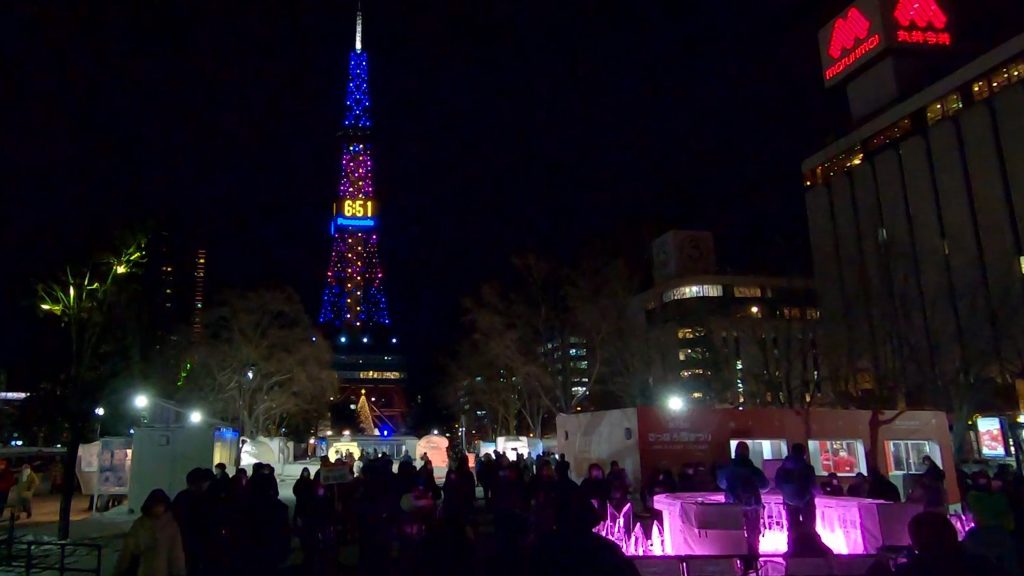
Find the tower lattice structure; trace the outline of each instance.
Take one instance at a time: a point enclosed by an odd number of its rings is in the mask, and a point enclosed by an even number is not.
[[[390,322],[383,286],[383,278],[378,251],[378,235],[379,207],[375,198],[373,182],[373,156],[369,137],[371,126],[367,53],[361,48],[362,16],[358,12],[356,26],[356,42],[349,59],[349,78],[347,87],[342,135],[345,141],[342,153],[340,181],[331,224],[332,250],[319,319],[319,325],[343,339],[358,338],[365,342],[371,338],[383,338]]]

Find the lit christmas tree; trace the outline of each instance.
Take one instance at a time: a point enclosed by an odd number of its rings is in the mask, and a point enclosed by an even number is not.
[[[359,12],[357,20],[355,49],[350,54],[345,117],[342,130],[347,140],[341,159],[341,178],[331,226],[333,245],[319,320],[321,326],[342,335],[342,344],[348,337],[361,337],[366,344],[370,334],[377,334],[390,324],[383,288],[383,276],[378,256],[376,228],[379,208],[374,197],[371,148],[367,140],[370,127],[367,54],[362,50],[361,38],[362,18]]]
[[[357,414],[360,427],[364,435],[376,435],[376,432],[372,416],[370,412],[369,405],[365,395],[365,389],[363,391],[357,406]]]

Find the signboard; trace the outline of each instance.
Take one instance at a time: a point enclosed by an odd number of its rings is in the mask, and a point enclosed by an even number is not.
[[[821,57],[823,73],[826,86],[831,86],[882,52],[887,45],[887,36],[883,24],[882,11],[879,0],[862,0],[851,5],[819,32],[819,50]]]
[[[997,417],[983,417],[977,419],[978,442],[982,456],[992,458],[1005,458],[1007,455],[1006,444],[1002,429],[1001,419]]]
[[[819,31],[819,49],[825,86],[832,86],[885,51],[891,46],[947,47],[953,45],[953,38],[949,29],[949,18],[943,6],[949,0],[859,0],[848,7]]]
[[[128,494],[132,443],[130,438],[101,438],[99,443],[98,462],[97,494]]]

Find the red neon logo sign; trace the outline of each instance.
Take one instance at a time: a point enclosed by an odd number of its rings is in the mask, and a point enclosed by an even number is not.
[[[857,8],[853,7],[849,11],[846,16],[837,18],[834,24],[829,46],[828,53],[832,58],[837,59],[847,50],[852,49],[857,41],[866,39],[870,27],[870,23]]]
[[[901,43],[951,46],[951,35],[947,32],[942,32],[946,27],[948,20],[946,15],[934,0],[900,0],[895,9],[894,16],[899,24],[904,28],[897,31],[896,38],[897,42]],[[917,28],[906,28],[912,26]]]
[[[894,14],[900,25],[906,27],[913,24],[920,28],[932,27],[938,30],[944,30],[949,19],[934,0],[900,0]]]

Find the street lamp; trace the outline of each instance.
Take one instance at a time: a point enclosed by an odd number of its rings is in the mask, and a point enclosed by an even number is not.
[[[202,413],[198,410],[194,410],[189,413],[189,421],[194,424],[198,424],[202,419]]]
[[[760,310],[758,306],[751,306],[750,308],[750,312],[754,315],[756,316],[759,312]]]
[[[104,416],[105,414],[105,410],[102,406],[95,408],[94,413],[98,416]]]
[[[138,394],[134,399],[134,406],[139,409],[145,409],[149,404],[149,399],[146,395],[142,394]]]
[[[684,405],[683,399],[678,396],[671,396],[667,402],[668,408],[673,411],[678,411],[682,409]]]

